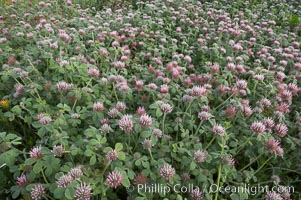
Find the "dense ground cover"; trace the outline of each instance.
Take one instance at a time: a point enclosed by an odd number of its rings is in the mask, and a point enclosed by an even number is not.
[[[300,199],[301,187],[301,146],[300,85],[301,81],[300,20],[301,5],[296,1],[217,1],[210,2],[187,0],[160,0],[109,9],[83,9],[69,1],[61,3],[57,1],[41,2],[36,5],[15,3],[2,8],[0,13],[0,153],[0,188],[1,198],[28,199],[191,199],[265,199],[269,200]],[[274,191],[258,191],[259,186],[279,189]],[[250,188],[257,191],[237,191],[238,186]],[[231,192],[224,191],[226,186],[230,186]],[[217,186],[222,188],[220,192],[216,192]]]

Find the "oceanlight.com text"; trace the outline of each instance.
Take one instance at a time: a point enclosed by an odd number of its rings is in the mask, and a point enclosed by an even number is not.
[[[220,193],[224,194],[241,193],[245,193],[249,195],[255,195],[261,193],[274,192],[284,194],[282,193],[287,193],[291,194],[295,192],[295,188],[292,186],[287,186],[277,185],[273,186],[263,185],[257,184],[259,185],[253,185],[247,184],[236,186],[238,185],[229,185],[219,186],[216,184],[200,187],[192,184],[184,185],[176,184],[172,186],[168,186],[164,184],[157,184],[154,183],[150,184],[139,184],[136,186],[131,186],[127,188],[129,192],[136,190],[139,192],[144,193],[160,193],[164,194],[164,195],[172,192],[179,193],[190,193],[194,190],[197,190],[203,193]]]

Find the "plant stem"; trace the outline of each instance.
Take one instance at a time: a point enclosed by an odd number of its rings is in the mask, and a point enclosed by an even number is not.
[[[118,98],[115,88],[115,85],[113,83],[113,92],[115,96],[117,101],[119,101]]]
[[[164,113],[163,117],[162,126],[162,131],[164,137],[165,122],[166,114],[167,113]]]
[[[131,143],[131,135],[132,134],[128,133],[128,143],[129,147]]]
[[[75,165],[75,164],[71,154],[70,152],[69,156],[73,165],[74,167]]]
[[[185,122],[185,120],[186,114],[188,110],[191,106],[192,102],[190,102],[187,107],[184,113],[183,122],[184,124]]]
[[[77,102],[77,98],[76,98],[72,107],[72,111],[73,111],[75,107]]]
[[[271,168],[266,168],[267,170],[270,169],[274,169],[272,170],[277,169],[278,169],[290,172],[295,173],[301,175],[301,173],[297,171],[291,169],[279,167],[273,167]]]
[[[239,172],[241,172],[246,169],[259,159],[263,154],[263,153],[259,155],[252,161],[240,170]]]
[[[53,200],[55,199],[50,196],[51,195],[45,194],[44,198],[45,197],[46,199],[50,199]]]
[[[1,165],[0,168],[0,169],[8,165],[5,163]]]
[[[253,137],[249,137],[244,143],[240,145],[236,151],[236,154],[234,155],[238,155],[240,152],[244,147],[244,145],[248,143],[252,138]]]
[[[102,173],[104,175],[105,172],[110,165],[111,163],[111,161],[109,161],[109,162],[105,167]]]
[[[92,78],[90,78],[86,85],[87,88],[90,84],[92,80]]]
[[[39,69],[38,71],[35,66],[33,64],[28,58],[27,60],[30,64],[34,70],[35,71],[39,73]]]
[[[193,136],[197,135],[201,126],[203,121],[202,120],[199,124],[199,126],[197,128],[195,133],[193,133]]]
[[[48,182],[44,173],[44,172],[43,168],[41,171],[44,181],[48,184],[50,183]]]
[[[37,88],[34,88],[34,91],[37,95],[37,97],[41,102],[42,100],[38,92]],[[28,77],[26,77],[30,82],[31,83],[33,84],[33,81]],[[25,84],[26,84],[24,80],[21,78],[22,82]],[[16,79],[15,78],[15,80],[16,80]]]
[[[232,94],[224,101],[216,107],[213,109],[216,110],[224,104],[230,99],[234,96],[234,93]]]
[[[255,92],[253,92],[253,96],[255,99],[257,84],[258,86],[258,81],[255,82],[257,83],[255,83],[253,91]]]
[[[221,187],[220,186],[220,180],[222,168],[222,166],[220,163],[218,171],[217,185],[217,188]],[[214,200],[217,200],[218,198],[219,192],[216,192]]]
[[[154,161],[152,154],[150,147],[148,150],[152,161],[153,159]]]
[[[220,163],[218,170],[217,186],[218,189],[220,186],[220,182],[222,171],[222,163]],[[225,141],[225,137],[222,137],[222,141],[221,154],[221,156],[224,152]],[[217,192],[216,191],[214,200],[218,200],[219,192]]]
[[[101,195],[102,199],[105,199],[106,194],[104,188],[104,180],[102,180],[101,184],[102,192],[101,190],[102,193],[102,197]]]
[[[205,148],[206,151],[211,145],[216,138],[216,136],[214,136],[210,141]]]
[[[255,176],[256,172],[257,173],[269,162],[273,157],[272,156],[264,162],[254,173],[253,175]]]
[[[104,181],[105,177],[104,176],[105,172],[110,165],[111,163],[111,161],[109,161],[109,162],[105,167],[103,170],[102,174],[103,178],[101,183],[102,193],[102,199],[106,199],[104,198],[106,195],[104,188]]]
[[[63,98],[62,91],[60,91],[60,101],[61,105],[63,102]]]

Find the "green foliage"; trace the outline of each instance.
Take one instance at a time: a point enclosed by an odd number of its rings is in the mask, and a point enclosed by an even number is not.
[[[296,190],[290,199],[296,199],[300,193],[300,134],[301,128],[300,79],[300,48],[301,38],[298,34],[301,7],[295,2],[287,2],[254,0],[248,3],[242,0],[200,1],[102,1],[98,0],[68,1],[63,0],[49,1],[19,1],[15,3],[1,0],[0,14],[0,157],[0,193],[13,199],[28,199],[36,192],[41,192],[43,197],[50,199],[78,199],[79,193],[85,190],[87,198],[96,199],[201,199],[263,199],[271,193],[250,194],[242,192],[210,192],[210,186],[217,185],[223,188],[231,186],[266,184],[270,187],[278,185],[293,186]],[[145,185],[150,189],[156,184],[172,191],[140,191],[138,186]],[[188,191],[174,191],[178,187],[184,189]]]
[[[291,26],[296,26],[300,25],[300,17],[297,15],[292,15],[290,19],[289,24]]]

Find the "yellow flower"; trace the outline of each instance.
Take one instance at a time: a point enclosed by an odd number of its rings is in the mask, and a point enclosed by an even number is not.
[[[5,108],[9,107],[9,100],[4,99],[0,101],[0,106]]]
[[[12,0],[5,0],[4,3],[4,5],[12,5]]]

